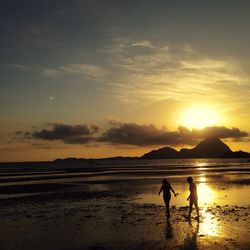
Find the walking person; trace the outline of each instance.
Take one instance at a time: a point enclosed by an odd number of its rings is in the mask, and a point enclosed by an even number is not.
[[[176,198],[177,195],[170,184],[166,179],[163,179],[162,181],[162,185],[158,193],[158,197],[163,190],[163,198],[165,203],[166,209],[166,214],[168,219],[170,218],[170,214],[169,205],[171,197],[171,192],[170,192],[171,190],[174,194]]]
[[[189,200],[189,212],[188,219],[192,218],[191,217],[192,210],[193,204],[195,207],[197,215],[196,219],[199,220],[199,213],[198,200],[197,189],[196,185],[193,181],[193,179],[191,176],[187,178],[187,182],[189,183],[189,187],[190,193],[189,197],[186,199]]]

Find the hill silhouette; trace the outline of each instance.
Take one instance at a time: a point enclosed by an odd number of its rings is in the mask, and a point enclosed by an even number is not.
[[[170,147],[162,147],[164,148],[159,148],[161,149],[151,151],[143,155],[142,158],[150,158],[159,159],[174,158],[178,158],[179,154],[180,153],[176,150]]]
[[[212,138],[207,138],[202,141],[196,146],[194,148],[188,149],[184,148],[179,151],[176,150],[170,147],[165,147],[155,150],[149,152],[143,155],[142,158],[149,159],[159,159],[182,158],[250,158],[250,154],[246,152],[241,151],[235,152],[232,151],[223,141],[216,137],[210,137]]]
[[[58,165],[70,164],[75,166],[79,165],[81,167],[84,162],[88,165],[97,163],[98,161],[109,160],[107,161],[123,160],[127,160],[150,159],[169,159],[192,158],[250,158],[250,153],[239,150],[240,151],[232,151],[229,146],[224,143],[223,141],[216,137],[212,137],[205,139],[199,143],[193,148],[189,149],[184,148],[179,151],[173,148],[169,147],[163,147],[156,150],[153,150],[147,153],[140,157],[126,157],[120,156],[95,159],[96,158],[91,158],[87,159],[83,158],[75,158],[57,159],[53,161]]]
[[[199,143],[197,146],[191,149],[181,149],[180,152],[180,156],[184,158],[217,158],[223,155],[228,152],[232,152],[232,150],[223,142],[218,138],[207,138]]]

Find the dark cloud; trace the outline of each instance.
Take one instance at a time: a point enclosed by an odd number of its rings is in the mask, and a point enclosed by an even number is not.
[[[53,127],[50,129],[43,129],[39,131],[35,131],[31,133],[32,137],[34,138],[46,140],[61,140],[65,143],[74,144],[83,144],[88,143],[95,140],[94,134],[98,132],[98,126],[94,125],[89,126],[85,125],[68,125],[55,123],[49,125]]]
[[[23,131],[16,131],[14,134],[18,136],[21,135],[23,135]]]
[[[9,133],[9,135],[12,141],[13,140],[20,140],[20,138],[25,139],[31,139],[32,137],[31,132],[27,131],[26,132],[22,131],[17,131],[13,133]]]
[[[101,143],[99,142],[112,144],[120,146],[122,145],[139,146],[162,145],[178,146],[187,145],[194,145],[201,140],[210,137],[217,137],[223,139],[230,138],[239,141],[248,138],[248,133],[237,128],[229,128],[222,126],[214,126],[201,129],[189,129],[183,126],[179,126],[177,130],[171,131],[165,128],[157,128],[154,124],[146,125],[142,125],[135,123],[123,123],[115,121],[111,121],[109,125],[110,127],[101,134],[99,133],[99,127],[95,125],[69,125],[54,123],[47,124],[49,128],[37,130],[37,129],[32,132],[27,132],[17,131],[14,135],[28,139],[39,139],[52,141],[59,140],[67,144],[78,144]]]
[[[159,145],[170,145],[174,146],[179,145],[191,145],[196,144],[198,140],[203,139],[208,137],[231,138],[238,138],[247,137],[248,133],[235,128],[217,127],[219,126],[208,127],[201,129],[189,129],[185,127],[180,127],[175,131],[170,131],[165,128],[159,129],[153,125],[140,125],[136,123],[114,123],[113,121],[110,128],[103,133],[99,139],[99,141],[115,144],[123,144],[140,146]]]
[[[244,131],[242,131],[238,128],[230,128],[232,129],[222,126],[214,126],[212,127],[207,127],[203,129],[197,130],[199,129],[193,129],[194,134],[196,134],[200,137],[198,138],[216,137],[222,138],[231,138],[238,139],[244,137],[248,137],[248,133]]]
[[[116,123],[112,122],[112,127],[105,131],[99,139],[99,141],[106,142],[114,144],[122,144],[142,146],[147,145],[151,145],[172,144],[174,142],[178,143],[177,133],[168,131],[164,128],[160,129],[157,128],[153,125],[139,125],[135,123]]]

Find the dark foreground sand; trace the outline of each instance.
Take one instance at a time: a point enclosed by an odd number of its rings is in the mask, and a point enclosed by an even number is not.
[[[250,184],[250,167],[249,162],[238,160],[217,160],[176,160],[148,161],[88,162],[84,165],[79,165],[47,163],[40,163],[0,164],[0,216],[1,220],[0,235],[0,250],[14,250],[18,249],[31,250],[51,250],[110,249],[250,249]],[[193,176],[198,190],[201,219],[199,223],[193,218],[189,221],[184,217],[187,213],[187,203],[186,199],[189,193],[186,178],[189,174]],[[167,222],[162,197],[157,196],[163,177],[168,179],[179,196],[171,199],[171,205],[177,205],[171,208],[171,220]]]
[[[250,249],[250,226],[249,222],[250,206],[220,206],[215,204],[211,207],[201,208],[201,219],[199,223],[194,219],[187,221],[184,216],[187,212],[187,207],[172,207],[170,221],[166,222],[164,206],[153,204],[143,204],[133,195],[127,192],[106,192],[85,193],[81,192],[63,193],[22,198],[4,199],[0,201],[0,214],[1,218],[0,237],[0,249],[12,250],[17,249],[72,249],[76,250],[85,249]]]

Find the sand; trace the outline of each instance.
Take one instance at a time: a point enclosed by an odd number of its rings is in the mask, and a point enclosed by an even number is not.
[[[190,221],[185,218],[187,207],[172,207],[170,221],[165,220],[165,206],[154,204],[143,204],[138,197],[129,192],[95,192],[87,194],[81,191],[64,194],[56,194],[7,199],[1,201],[0,213],[2,225],[0,229],[0,249],[10,250],[15,249],[75,249],[250,249],[249,235],[250,231],[249,219],[250,211],[250,206],[225,206],[216,205],[209,207],[200,207],[201,218],[199,223],[195,219],[195,210]]]
[[[54,165],[54,163],[38,163],[0,164],[0,215],[1,219],[0,236],[0,249],[6,250],[27,249],[45,250],[115,249],[250,249],[250,184],[250,162],[239,160],[200,160],[167,161],[129,161],[86,163],[86,165]],[[185,178],[189,175],[193,176],[198,189],[200,212],[200,222],[195,220],[196,215],[194,210],[190,221],[185,218],[188,212],[186,199],[188,195],[188,185]],[[166,219],[164,203],[162,197],[157,195],[163,176],[168,179],[179,196],[171,198],[171,217],[169,221]]]

